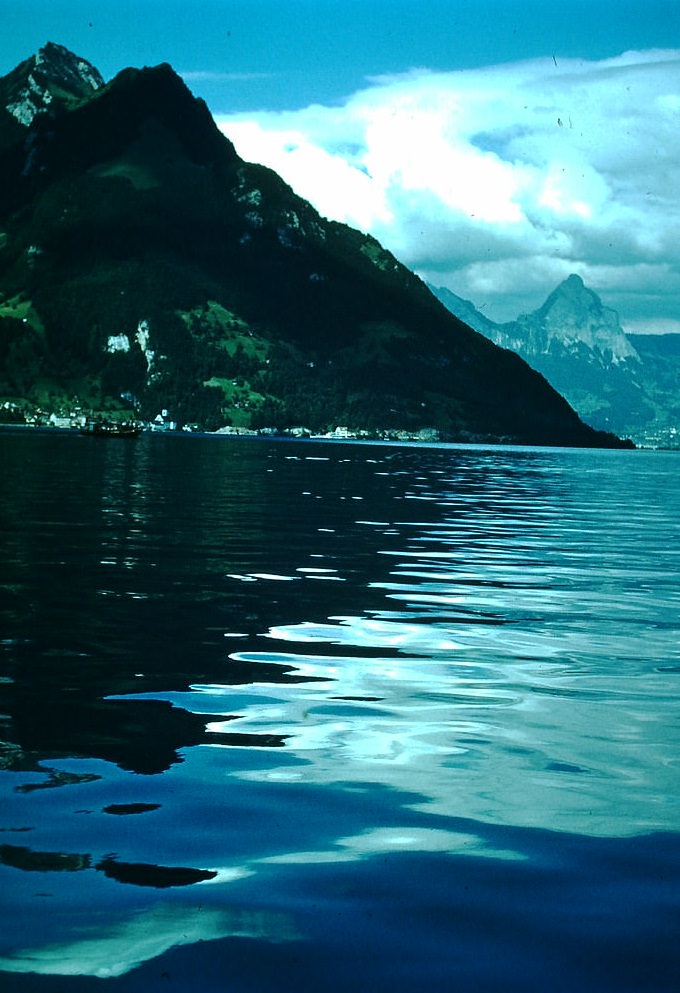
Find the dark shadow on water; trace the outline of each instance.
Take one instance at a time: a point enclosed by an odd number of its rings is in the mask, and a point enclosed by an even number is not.
[[[660,834],[629,838],[594,838],[539,829],[516,828],[433,814],[421,808],[423,797],[374,784],[359,786],[350,782],[316,788],[308,783],[260,792],[259,783],[248,784],[244,803],[251,819],[220,822],[220,846],[252,874],[234,884],[195,886],[215,878],[217,870],[155,864],[109,855],[89,856],[35,851],[17,845],[0,848],[6,865],[37,875],[35,885],[53,891],[49,906],[58,906],[55,888],[75,870],[86,869],[77,880],[88,923],[80,936],[69,931],[70,915],[77,919],[72,892],[59,925],[75,966],[83,951],[77,942],[103,938],[98,960],[105,964],[108,938],[118,950],[126,921],[138,918],[145,899],[185,899],[190,923],[206,913],[229,911],[240,921],[269,920],[272,927],[248,938],[231,934],[170,949],[116,978],[0,973],[2,993],[143,993],[172,988],[193,993],[284,993],[305,991],[390,993],[588,993],[677,993],[680,970],[677,917],[680,882],[680,834]],[[414,844],[394,853],[380,839],[381,833],[398,824],[398,835],[415,837]],[[26,947],[26,936],[20,920],[6,922],[7,946]],[[445,831],[451,850],[414,850]],[[89,921],[91,893],[98,893],[97,921]],[[36,914],[35,895],[24,899],[23,913]],[[187,813],[185,828],[198,830],[193,811]],[[283,861],[256,858],[261,843],[264,856],[283,854]],[[105,898],[99,884],[105,878],[113,883]],[[179,917],[175,941],[182,941],[183,924]],[[56,943],[54,935],[47,944],[48,960]],[[107,930],[107,907],[115,924]],[[121,920],[120,909],[134,906]],[[290,816],[302,804],[303,816]],[[291,922],[279,931],[278,920]],[[41,882],[40,873],[55,874]]]
[[[26,754],[48,755],[52,757],[83,757],[99,759],[114,763],[123,769],[146,775],[159,774],[180,760],[179,750],[211,740],[204,727],[209,720],[228,720],[224,715],[195,715],[160,700],[88,700],[70,697],[54,700],[40,708],[26,699],[26,707],[15,707],[13,730],[14,743]],[[52,777],[46,786],[70,785],[70,777]],[[27,785],[19,784],[16,788],[22,792],[37,788],[35,784]]]
[[[131,863],[121,862],[110,856],[98,863],[95,868],[109,878],[122,883],[145,887],[164,888],[187,886],[215,878],[217,873],[213,871],[196,869],[187,867],[171,867],[140,863]]]
[[[121,862],[112,856],[103,859],[93,867],[107,877],[121,883],[144,887],[165,888],[193,885],[216,877],[217,872],[186,867],[164,866],[146,863],[133,863]],[[64,872],[75,872],[91,869],[94,864],[90,855],[55,852],[34,851],[25,846],[0,845],[0,864],[23,871],[39,873]]]
[[[214,658],[208,668],[195,659],[196,669],[179,674],[168,664],[165,672],[148,672],[136,679],[127,664],[98,665],[76,653],[67,657],[61,654],[53,672],[45,672],[45,653],[40,644],[30,643],[5,648],[5,654],[13,654],[14,679],[0,687],[3,709],[12,716],[6,733],[4,767],[19,770],[36,770],[43,756],[104,759],[126,770],[148,775],[159,774],[181,760],[179,753],[185,748],[204,743],[281,746],[286,736],[268,735],[210,735],[205,726],[211,720],[224,722],[235,718],[224,714],[193,714],[164,700],[105,698],[158,688],[164,690],[186,690],[193,681],[217,682],[225,686],[240,686],[262,681],[282,684],[315,681],[311,675],[300,676],[291,665],[235,659]],[[48,783],[15,787],[21,791],[69,784],[69,774],[53,775]],[[145,632],[139,633],[141,643]]]
[[[172,988],[193,993],[317,993],[346,993],[351,990],[379,993],[557,993],[676,993],[680,976],[680,951],[677,940],[677,895],[680,882],[679,835],[659,835],[626,839],[594,839],[549,832],[486,826],[463,820],[452,826],[482,836],[489,845],[515,851],[517,858],[406,852],[335,863],[262,867],[258,893],[250,893],[249,913],[256,915],[264,906],[293,920],[295,936],[273,933],[261,938],[232,936],[174,948],[122,976],[105,980],[108,993],[145,993]],[[2,993],[93,993],[105,987],[100,978],[2,974]],[[135,874],[137,885],[159,886],[148,867],[116,865],[115,872]],[[206,908],[218,890],[209,886]]]
[[[92,861],[89,855],[54,852],[34,851],[24,846],[0,845],[0,862],[4,865],[25,871],[38,872],[72,872],[85,870],[91,868]]]
[[[104,807],[102,812],[119,816],[140,814],[160,809],[161,805],[154,803],[129,803],[127,804],[112,804]]]

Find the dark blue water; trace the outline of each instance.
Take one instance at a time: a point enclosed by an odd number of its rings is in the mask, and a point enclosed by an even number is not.
[[[397,446],[145,436],[137,441],[88,439],[68,434],[4,433],[0,435],[0,988],[4,991],[326,991],[411,991],[617,993],[680,989],[680,456],[668,453]]]

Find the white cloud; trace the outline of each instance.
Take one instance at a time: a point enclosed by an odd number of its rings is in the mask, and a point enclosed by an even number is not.
[[[601,62],[539,60],[443,74],[416,68],[405,75],[376,77],[341,106],[313,106],[292,112],[220,116],[217,121],[244,158],[271,166],[325,215],[371,232],[404,262],[425,277],[487,306],[485,312],[498,321],[539,305],[558,280],[575,270],[631,323],[677,318],[680,280],[680,49],[631,52]],[[644,285],[637,296],[635,279],[644,271]]]

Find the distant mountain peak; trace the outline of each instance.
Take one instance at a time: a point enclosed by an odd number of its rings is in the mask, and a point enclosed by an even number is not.
[[[553,289],[541,306],[532,312],[520,315],[516,320],[500,324],[490,321],[469,302],[442,288],[432,288],[436,295],[454,314],[497,344],[518,354],[549,381],[589,423],[598,428],[644,437],[653,418],[666,399],[659,404],[655,398],[675,396],[672,361],[668,361],[662,375],[650,372],[649,351],[641,348],[647,336],[631,340],[620,324],[617,312],[604,304],[596,292],[588,287],[577,273],[572,273]],[[658,413],[661,425],[666,423],[666,414]],[[657,368],[663,368],[663,361],[657,361]]]
[[[559,285],[565,289],[571,289],[575,291],[579,291],[586,288],[582,278],[578,274],[572,273]]]
[[[20,125],[29,127],[38,113],[46,111],[54,102],[70,104],[90,96],[104,84],[104,80],[98,70],[86,60],[76,55],[65,47],[48,41],[36,54],[28,58],[0,82],[0,94],[5,108]]]
[[[617,312],[610,307],[606,307],[595,291],[588,288],[580,277],[573,272],[550,294],[545,303],[531,314],[523,314],[517,321],[519,337],[524,339],[524,349],[538,354],[551,351],[554,341],[567,348],[584,346],[606,363],[618,363],[628,359],[639,361],[639,357],[620,324]]]
[[[539,316],[543,317],[554,312],[556,307],[561,312],[570,312],[573,316],[581,319],[586,315],[607,311],[614,316],[617,324],[619,318],[611,308],[605,308],[599,296],[592,290],[586,286],[582,278],[576,274],[571,274],[556,287],[549,295],[544,303],[532,316]]]

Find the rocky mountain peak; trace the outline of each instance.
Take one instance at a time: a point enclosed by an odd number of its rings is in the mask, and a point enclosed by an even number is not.
[[[585,286],[583,280],[579,275],[572,273],[556,288],[556,292],[560,292],[565,295],[569,294],[575,297],[583,296],[584,292],[596,298],[595,294]]]
[[[527,351],[550,351],[555,342],[568,348],[586,347],[606,362],[618,363],[627,359],[639,360],[637,353],[620,324],[619,317],[615,310],[604,305],[597,293],[585,286],[580,276],[571,273],[548,297],[542,306],[531,314],[521,316],[517,323]]]
[[[39,73],[59,84],[66,90],[76,96],[87,96],[104,85],[104,80],[97,68],[83,58],[76,55],[65,47],[52,42],[47,42],[34,57],[34,64]]]
[[[0,82],[0,102],[18,123],[26,127],[30,126],[36,115],[48,109],[54,102],[70,104],[90,96],[105,83],[99,71],[86,60],[74,54],[66,48],[49,41],[37,53],[23,62]]]
[[[570,325],[580,324],[586,321],[595,319],[618,324],[618,315],[610,308],[605,308],[599,296],[592,290],[586,287],[581,277],[572,273],[550,294],[542,306],[535,312],[535,316],[546,319],[550,323],[555,324],[565,321]]]

